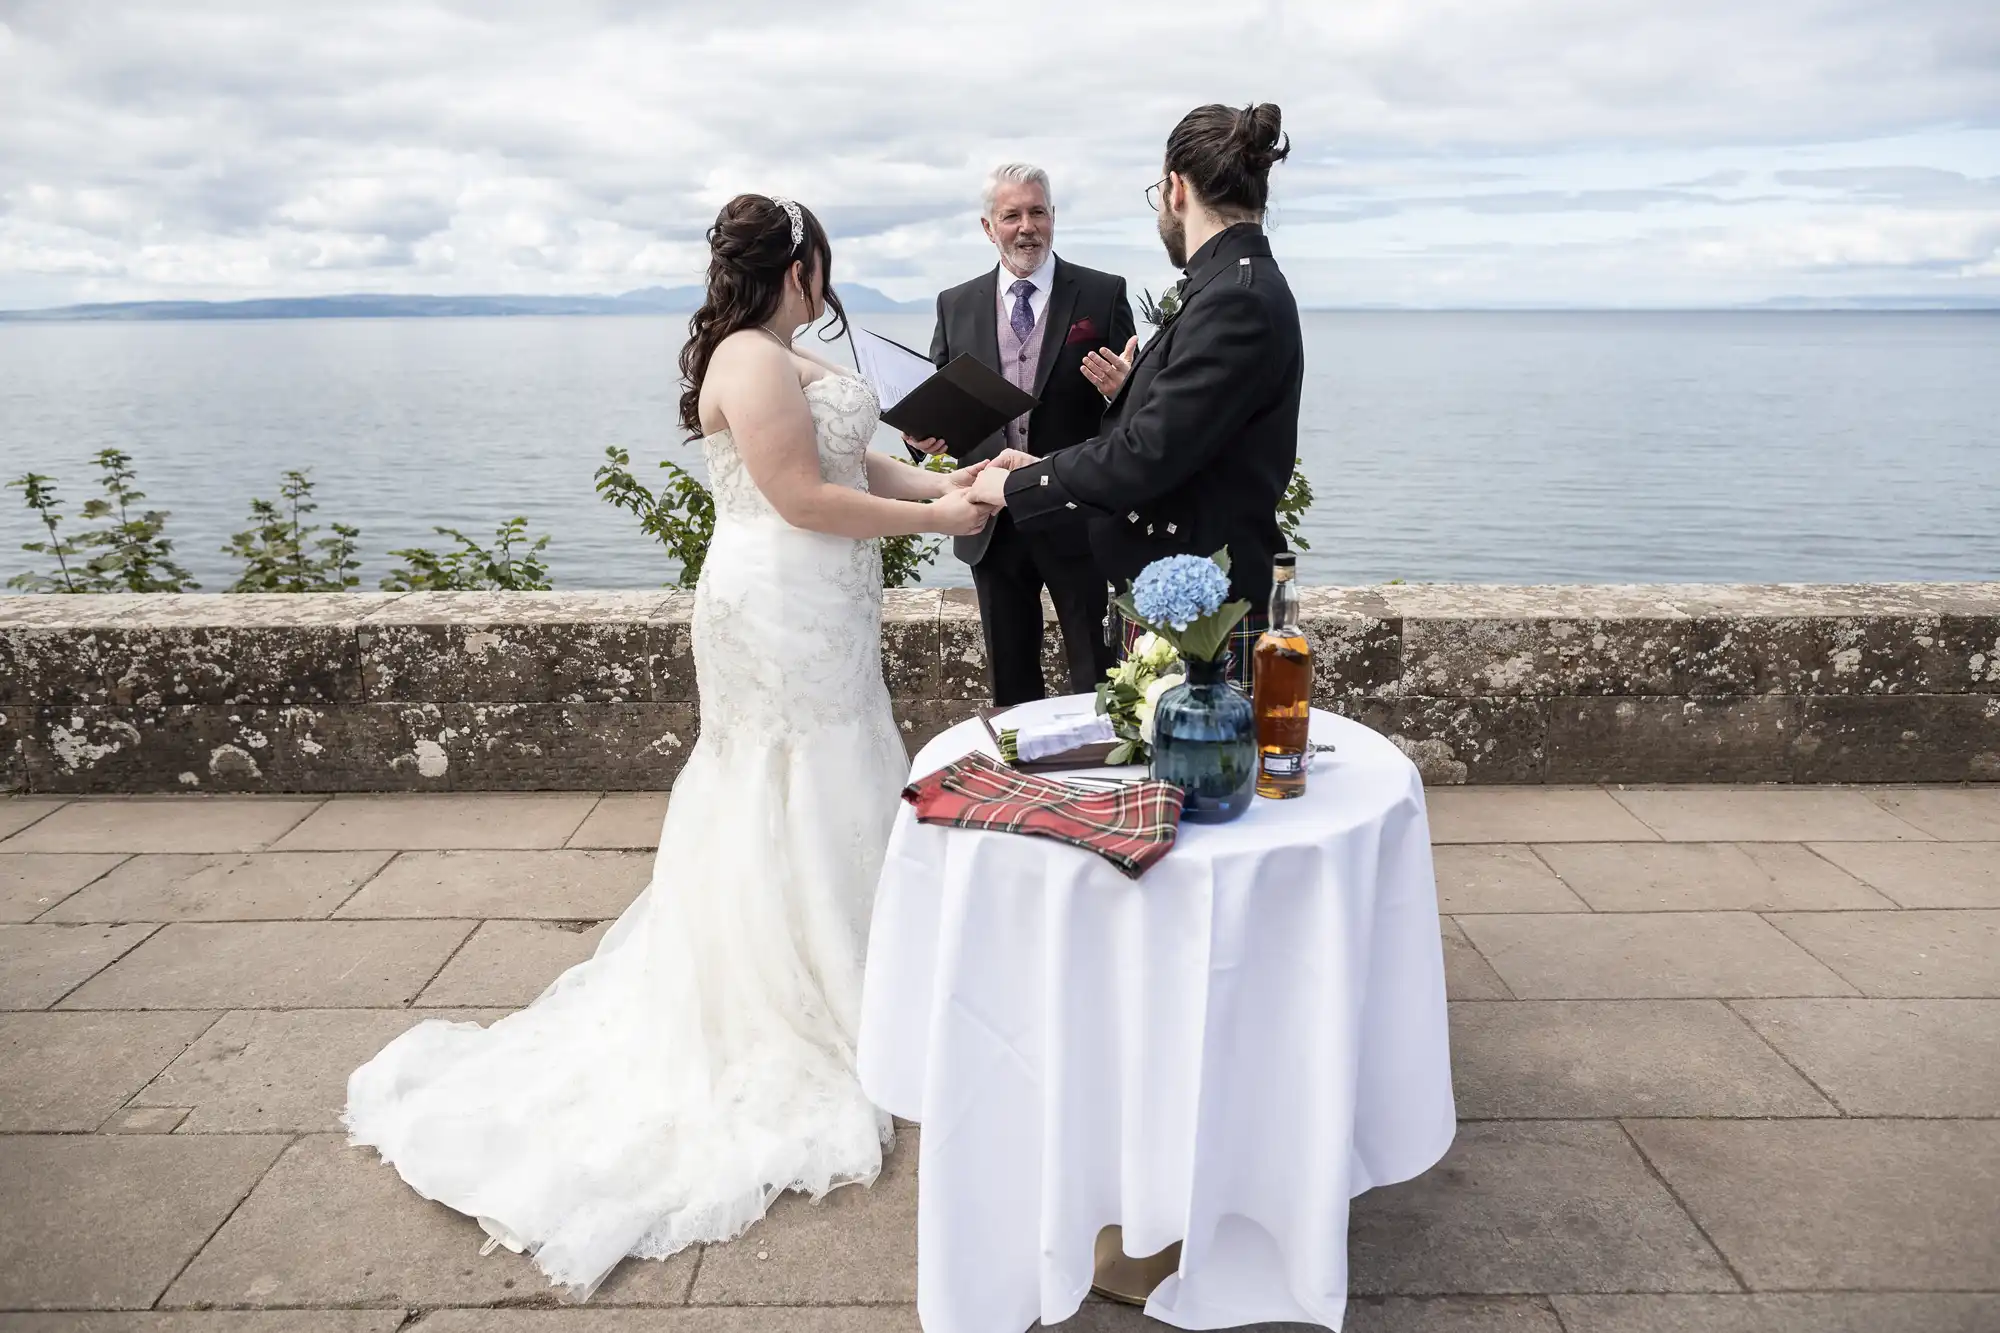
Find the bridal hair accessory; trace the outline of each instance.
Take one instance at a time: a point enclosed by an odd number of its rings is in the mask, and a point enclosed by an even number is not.
[[[787,198],[773,196],[771,201],[784,210],[789,219],[790,225],[791,246],[795,251],[804,243],[805,231],[802,210],[797,203]]]

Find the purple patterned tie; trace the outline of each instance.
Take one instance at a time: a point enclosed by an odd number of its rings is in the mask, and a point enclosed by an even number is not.
[[[1029,339],[1035,323],[1030,303],[1030,296],[1036,289],[1035,284],[1027,279],[1018,279],[1009,287],[1009,294],[1015,299],[1009,320],[1012,330],[1024,345]]]

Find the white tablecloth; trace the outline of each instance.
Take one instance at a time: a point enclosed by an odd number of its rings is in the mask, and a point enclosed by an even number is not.
[[[918,1310],[926,1333],[1012,1333],[1070,1317],[1088,1293],[1098,1230],[1122,1223],[1127,1253],[1146,1256],[1182,1240],[1181,1272],[1156,1291],[1146,1312],[1188,1330],[1290,1320],[1338,1327],[1345,1307],[1349,1197],[1422,1173],[1442,1156],[1455,1134],[1439,924],[1423,794],[1415,768],[1381,736],[1346,719],[1314,712],[1312,737],[1338,747],[1315,758],[1304,798],[1262,802],[1232,825],[1183,827],[1176,849],[1136,882],[1091,853],[1041,838],[920,825],[906,806],[894,832],[873,915],[859,1055],[863,1086],[879,1105],[920,1125]],[[974,720],[933,740],[913,766],[922,775],[990,742]],[[1042,716],[1091,706],[1075,697],[1031,706]]]

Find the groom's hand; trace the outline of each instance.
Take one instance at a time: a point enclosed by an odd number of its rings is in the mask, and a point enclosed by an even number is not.
[[[1122,355],[1111,353],[1103,349],[1095,349],[1087,354],[1082,364],[1083,373],[1107,400],[1116,397],[1129,374],[1138,348],[1138,340],[1135,334],[1129,339]]]
[[[997,510],[1006,508],[1006,487],[1010,471],[996,462],[982,471],[973,481],[970,491],[973,500]]]
[[[992,466],[1008,470],[1012,470],[1032,465],[1040,460],[1034,455],[1018,449],[1006,449],[992,460]]]

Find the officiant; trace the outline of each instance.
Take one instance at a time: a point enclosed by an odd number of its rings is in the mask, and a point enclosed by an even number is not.
[[[1124,279],[1059,259],[1053,249],[1055,211],[1048,174],[1034,165],[1006,164],[992,170],[985,185],[981,225],[998,252],[997,267],[939,295],[930,358],[940,368],[966,352],[1040,400],[1036,407],[958,458],[961,466],[992,458],[1009,449],[1042,457],[1098,435],[1109,398],[1117,393],[1137,341]],[[1089,693],[1117,659],[1107,640],[1108,584],[1093,560],[1086,520],[1044,522],[1027,534],[1002,513],[978,536],[955,538],[955,552],[972,570],[983,628],[993,703],[1005,707],[1044,697],[1042,591],[1047,588],[1063,637],[1071,693]],[[943,451],[943,441],[905,438],[913,451],[926,454]]]

